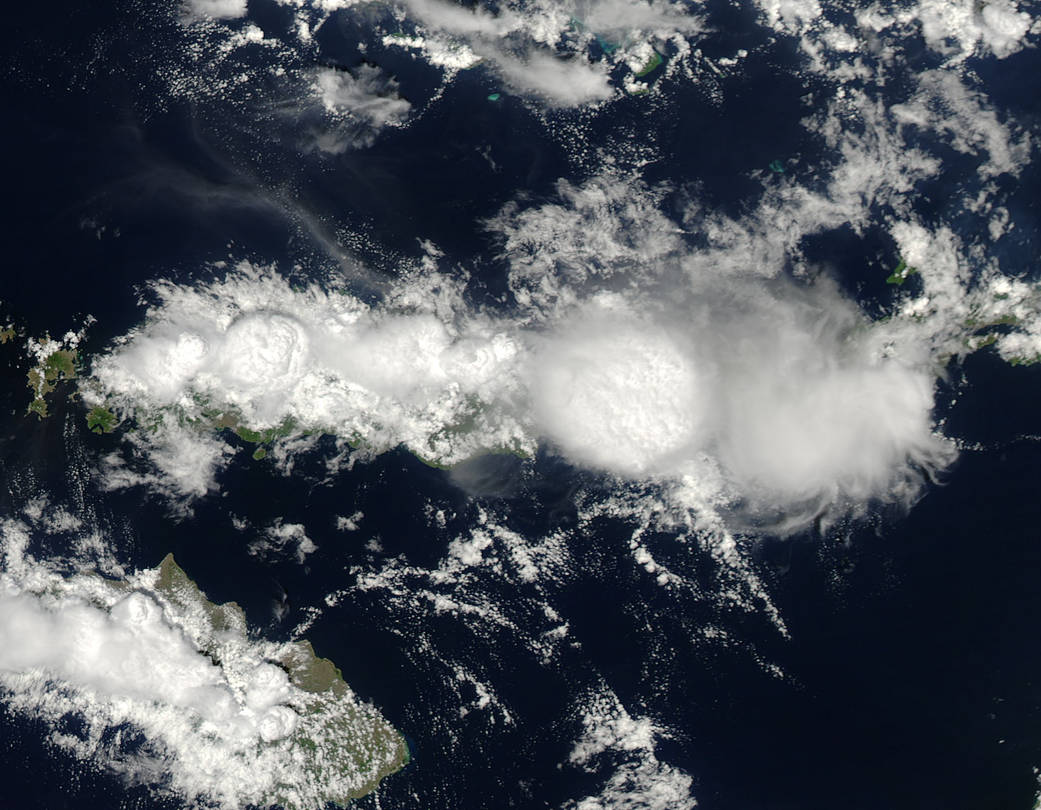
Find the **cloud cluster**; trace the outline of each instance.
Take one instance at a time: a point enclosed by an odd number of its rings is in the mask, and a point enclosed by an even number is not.
[[[13,674],[37,669],[95,695],[100,700],[126,699],[146,703],[160,700],[166,705],[191,711],[204,724],[221,728],[221,734],[233,739],[275,741],[295,731],[298,715],[282,703],[291,696],[286,673],[271,664],[262,665],[241,695],[236,696],[220,669],[187,641],[182,633],[165,619],[162,608],[152,595],[134,591],[104,610],[74,597],[54,600],[24,593],[0,596],[0,670]]]
[[[715,376],[699,365],[693,351],[686,350],[681,340],[652,323],[641,322],[625,312],[597,306],[600,310],[554,333],[532,359],[532,400],[540,432],[558,444],[576,462],[634,477],[666,469],[669,460],[702,448]]]
[[[272,271],[243,264],[220,281],[194,286],[159,283],[146,322],[96,364],[83,396],[159,426],[144,442],[180,498],[211,490],[228,446],[211,438],[188,451],[186,425],[242,424],[252,429],[326,431],[370,453],[402,445],[430,463],[450,466],[489,449],[532,454],[541,439],[577,464],[630,480],[713,480],[711,500],[808,519],[821,509],[866,503],[875,498],[911,499],[923,479],[949,463],[954,453],[933,422],[934,386],[946,360],[981,345],[980,326],[1005,324],[994,340],[1004,357],[1031,359],[1041,347],[1038,295],[1031,285],[1007,277],[979,244],[964,244],[946,228],[929,228],[913,215],[914,197],[942,168],[922,133],[978,159],[979,193],[963,205],[996,238],[1008,229],[1009,212],[998,205],[1001,176],[1020,173],[1030,156],[1030,138],[1002,119],[959,73],[943,68],[915,76],[900,100],[886,107],[873,89],[887,74],[841,44],[830,27],[815,17],[804,33],[852,72],[812,63],[830,78],[857,75],[802,122],[834,158],[811,188],[789,174],[775,177],[740,219],[706,207],[695,194],[675,220],[663,213],[664,191],[614,173],[557,186],[556,198],[536,205],[512,202],[486,223],[507,266],[513,309],[476,310],[466,303],[458,281],[429,268],[383,290],[384,299],[370,306],[340,287],[293,287]],[[917,293],[900,296],[892,319],[871,321],[804,258],[805,238],[843,227],[858,233],[878,222],[879,211],[898,252],[918,272]],[[436,2],[422,7],[446,26],[489,37],[505,19],[460,9],[445,11]],[[113,465],[111,482],[133,483],[133,476]],[[780,282],[791,271],[802,281]]]
[[[183,424],[173,412],[153,414],[149,433],[132,433],[127,440],[130,461],[120,453],[109,453],[101,458],[102,488],[111,491],[141,486],[157,489],[167,494],[176,511],[186,513],[188,503],[215,489],[217,474],[233,455],[233,448],[218,437],[205,435]],[[142,457],[148,460],[146,464],[137,463]]]
[[[263,536],[251,542],[248,547],[249,553],[260,556],[266,556],[291,550],[299,563],[303,564],[308,556],[319,548],[306,533],[306,528],[303,524],[285,523],[280,517],[264,530]]]
[[[84,395],[93,403],[114,395],[116,406],[133,412],[145,408],[157,414],[152,442],[158,447],[183,447],[182,420],[161,416],[175,411],[194,420],[234,419],[255,430],[276,429],[290,421],[301,428],[324,430],[381,451],[403,443],[419,455],[447,465],[485,448],[534,449],[517,416],[500,401],[511,396],[510,371],[519,350],[506,325],[478,315],[455,324],[413,307],[373,309],[346,292],[327,292],[315,286],[296,290],[278,275],[244,266],[221,282],[200,288],[159,285],[160,302],[144,327],[96,364]],[[193,458],[214,459],[213,452],[188,454]],[[173,441],[164,439],[170,431],[178,433]],[[474,429],[457,430],[462,422]]]
[[[404,0],[391,9],[394,23],[383,31],[382,44],[420,53],[429,64],[442,68],[449,78],[459,71],[481,63],[514,92],[535,98],[549,107],[572,107],[599,103],[617,94],[611,75],[620,65],[644,65],[652,52],[652,42],[664,51],[671,40],[679,51],[688,51],[685,38],[702,29],[702,19],[688,5],[662,0],[601,0],[572,4],[541,0],[527,4],[505,3],[493,11],[481,6],[468,7],[441,0]],[[390,88],[369,86],[372,77],[365,68],[338,78],[319,70],[315,83],[322,100],[339,98],[336,115],[348,107],[362,119],[371,114],[395,124],[408,109]],[[366,24],[372,25],[371,7],[359,13],[348,0],[279,0],[294,11],[295,24],[281,36],[287,50],[307,53],[313,45],[314,33],[334,14],[365,15]],[[238,18],[248,15],[245,0],[189,0],[186,8],[199,36],[211,38],[222,20],[229,25],[229,37],[224,43],[213,42],[216,57],[222,61],[230,50],[245,43],[237,38]],[[225,89],[234,92],[233,83]]]
[[[248,4],[246,0],[187,0],[186,9],[191,16],[197,19],[233,19],[245,16]]]
[[[669,297],[603,291],[547,320],[471,311],[459,300],[446,313],[406,311],[389,302],[371,309],[346,293],[293,289],[275,274],[245,267],[212,285],[200,287],[159,286],[160,301],[142,327],[95,364],[83,396],[158,426],[133,441],[151,443],[154,460],[181,495],[208,491],[227,446],[208,433],[219,424],[243,424],[251,430],[316,430],[338,435],[374,453],[402,444],[431,462],[448,466],[496,447],[531,453],[539,440],[547,440],[574,463],[628,479],[671,479],[709,467],[720,470],[736,500],[806,510],[913,490],[913,482],[949,461],[953,452],[932,425],[934,370],[927,352],[883,348],[885,330],[873,325],[831,285],[774,284],[765,287],[753,277],[671,282]],[[116,464],[112,465],[111,485],[135,483]],[[184,423],[196,422],[197,443]]]
[[[470,9],[438,0],[404,0],[405,11],[423,35],[411,43],[399,42],[426,51],[431,61],[444,61],[440,52],[464,45],[471,57],[470,65],[480,61],[490,66],[513,91],[533,96],[551,106],[571,107],[602,102],[616,93],[609,77],[616,65],[626,63],[631,50],[652,41],[662,42],[701,30],[701,18],[680,3],[604,0],[571,6],[542,0],[524,6],[505,4],[494,14],[479,7]],[[598,41],[602,52],[596,59],[590,55],[590,46]]]
[[[613,91],[609,83],[607,66],[579,56],[571,59],[562,58],[552,48],[552,44],[528,29],[526,18],[507,8],[495,16],[478,7],[473,10],[438,0],[406,0],[407,15],[419,26],[422,35],[405,40],[387,42],[422,50],[431,62],[453,67],[458,60],[447,55],[462,44],[467,58],[459,67],[469,67],[480,62],[490,65],[513,90],[537,96],[552,105],[571,106],[602,101],[610,97]],[[558,12],[543,19],[545,24],[562,32],[568,24]],[[524,47],[507,47],[507,41],[525,41]]]
[[[656,741],[667,734],[647,717],[631,717],[611,691],[606,688],[591,697],[582,715],[583,734],[576,742],[569,758],[572,765],[591,770],[594,763],[611,759],[616,768],[599,793],[564,805],[565,810],[692,810],[698,805],[692,791],[693,781],[689,775],[659,760],[655,753]]]
[[[550,0],[501,4],[492,11],[482,6],[466,7],[441,0],[402,0],[393,10],[394,25],[381,33],[384,46],[408,48],[447,73],[447,77],[480,63],[493,70],[512,91],[557,107],[595,105],[616,96],[620,66],[632,71],[619,83],[633,91],[649,89],[634,78],[655,48],[671,57],[666,73],[694,75],[708,62],[697,49],[696,37],[705,31],[703,19],[690,5],[666,0],[594,0],[563,4]],[[877,53],[891,64],[910,39],[919,37],[952,68],[976,54],[1004,58],[1022,49],[1041,29],[1018,0],[993,0],[989,2],[920,0],[907,6],[881,0],[862,7],[853,15],[833,15],[819,0],[757,0],[760,23],[774,33],[795,38],[816,72],[846,79],[863,78],[869,70],[865,54]],[[313,34],[334,14],[365,16],[366,24],[373,22],[369,11],[357,11],[355,0],[278,0],[293,11],[296,23],[281,39],[290,52],[304,53],[313,45]],[[357,76],[346,92],[362,120],[371,112],[394,123],[401,115],[403,101],[384,91],[369,92],[367,77]],[[187,0],[189,19],[233,21],[248,14],[245,0]],[[327,131],[316,145],[326,151],[342,150],[350,139],[334,138]],[[328,75],[318,74],[319,95],[338,94]],[[224,55],[241,36],[232,21],[227,41],[216,47]],[[710,69],[713,74],[744,57],[722,57]]]
[[[934,430],[932,416],[935,370],[879,353],[867,321],[827,283],[804,289],[779,284],[771,295],[745,282],[734,281],[726,298],[715,289],[693,290],[670,307],[659,306],[655,322],[639,321],[611,298],[608,306],[594,301],[595,315],[553,333],[535,363],[534,400],[539,429],[577,462],[630,477],[683,475],[700,456],[709,455],[722,467],[738,497],[775,505],[861,501],[885,494],[950,461],[954,451]]]
[[[975,53],[1004,58],[1023,48],[1029,35],[1039,31],[1018,0],[994,0],[984,3],[976,3],[969,0],[920,0],[909,5],[898,5],[884,0],[863,5],[851,19],[834,18],[828,14],[828,5],[817,0],[756,0],[765,23],[776,32],[799,36],[802,49],[816,61],[827,51],[855,54],[862,44],[874,39],[871,48],[878,49],[878,35],[891,36],[895,41],[919,34],[931,50],[944,57],[949,65],[959,65]],[[893,43],[887,47],[901,47]]]
[[[382,130],[388,127],[401,126],[406,122],[412,109],[410,102],[399,95],[397,82],[374,65],[364,63],[352,70],[344,70],[328,67],[319,68],[314,75],[314,89],[331,123],[318,128],[314,134],[314,142],[319,150],[332,154],[341,154],[349,149],[370,146]]]

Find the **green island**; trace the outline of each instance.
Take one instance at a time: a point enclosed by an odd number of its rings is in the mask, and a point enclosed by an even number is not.
[[[655,50],[647,62],[634,74],[638,78],[642,78],[647,76],[653,72],[663,63],[663,56]]]
[[[253,459],[260,460],[266,457],[270,445],[278,439],[293,436],[305,435],[310,432],[299,428],[291,417],[274,427],[255,430],[241,423],[241,418],[233,409],[217,409],[196,395],[201,411],[200,416],[192,417],[173,409],[162,409],[149,417],[132,418],[139,415],[131,414],[131,422],[146,430],[155,430],[160,427],[164,414],[172,413],[179,422],[199,430],[229,431],[247,443],[258,445],[252,453]],[[87,428],[97,434],[110,434],[124,421],[108,403],[91,406],[86,416]]]
[[[436,442],[450,442],[460,437],[477,430],[483,404],[475,397],[470,397],[465,408],[456,422],[444,426],[428,438],[427,446],[430,451],[429,455],[413,447],[408,448],[414,457],[423,464],[431,468],[445,470],[452,469],[459,462],[445,463],[438,460]],[[531,453],[517,444],[511,445],[487,446],[476,449],[470,458],[482,455],[514,455],[522,459],[532,458]],[[351,446],[358,446],[353,441]]]
[[[357,699],[332,661],[318,656],[308,640],[279,645],[277,657],[269,662],[284,670],[301,697],[293,703],[300,722],[288,738],[265,744],[286,747],[286,756],[298,763],[307,783],[304,787],[279,783],[263,801],[290,810],[312,810],[330,803],[342,806],[375,790],[383,779],[405,767],[411,759],[403,736],[386,721],[376,708]],[[213,604],[169,553],[156,569],[155,591],[172,605],[175,613],[188,617],[199,647],[215,662],[229,660],[235,647],[247,642],[247,625],[243,609],[235,603]]]
[[[239,417],[229,412],[223,412],[218,419],[217,427],[228,429],[248,444],[269,445],[277,439],[291,436],[298,432],[295,420],[289,418],[285,420],[278,426],[261,430],[252,429],[239,423]]]
[[[1025,366],[1041,364],[1041,354],[1036,354],[1031,356],[1017,357],[1013,357],[1008,361],[1011,366]]]
[[[95,406],[87,413],[87,425],[90,430],[98,434],[103,434],[112,433],[115,429],[119,420],[113,412],[101,406]]]
[[[369,445],[364,436],[354,433],[346,436],[329,426],[308,427],[289,415],[273,427],[251,428],[234,406],[217,402],[197,392],[192,394],[193,406],[190,413],[178,406],[167,406],[149,411],[137,410],[127,413],[109,398],[89,409],[86,417],[88,428],[98,434],[113,432],[120,424],[127,424],[130,431],[159,432],[169,420],[199,432],[228,432],[254,448],[250,452],[252,460],[261,461],[267,457],[273,444],[280,440],[316,435],[328,435],[343,439],[352,449],[363,449]],[[417,460],[429,467],[446,470],[455,466],[461,459],[445,462],[437,445],[454,441],[478,430],[483,405],[477,397],[471,397],[455,422],[445,425],[429,437],[425,447],[405,446]],[[523,459],[531,458],[531,451],[516,442],[511,444],[475,447],[467,458],[483,455],[515,455]],[[80,381],[86,385],[88,403],[103,394],[88,377]]]
[[[908,266],[902,257],[897,266],[886,280],[886,283],[892,285],[902,285],[911,276],[918,272],[916,268]]]
[[[77,375],[76,371],[77,353],[74,349],[59,349],[45,355],[43,359],[27,373],[27,382],[33,397],[28,407],[28,412],[34,413],[41,419],[49,416],[47,396],[54,391],[58,383],[63,380],[74,380]],[[40,345],[45,346],[52,342],[49,338],[44,338]]]

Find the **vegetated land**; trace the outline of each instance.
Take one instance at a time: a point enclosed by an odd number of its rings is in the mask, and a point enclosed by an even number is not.
[[[45,356],[44,360],[28,371],[27,380],[33,398],[28,407],[28,411],[34,413],[40,418],[48,417],[47,396],[55,389],[59,381],[76,379],[77,352],[73,349],[58,349]],[[45,338],[43,343],[49,342]]]
[[[359,700],[344,680],[340,669],[330,660],[318,656],[307,639],[280,646],[280,658],[271,662],[285,670],[292,684],[304,694],[297,710],[301,721],[293,735],[280,743],[289,745],[303,762],[311,794],[317,788],[323,801],[341,805],[372,792],[383,778],[403,768],[411,759],[403,736],[385,720],[376,708]],[[214,604],[178,565],[170,553],[160,564],[154,589],[186,614],[201,620],[202,630],[197,642],[215,660],[222,660],[222,646],[245,642],[247,627],[244,611],[235,603]],[[265,801],[280,804],[288,810],[304,810],[294,791],[280,786]]]

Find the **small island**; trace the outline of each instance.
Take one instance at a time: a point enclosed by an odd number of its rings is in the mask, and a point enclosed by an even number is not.
[[[77,352],[73,349],[56,348],[55,350],[45,354],[39,363],[27,373],[28,386],[34,395],[28,410],[42,419],[48,416],[47,396],[54,391],[59,381],[76,379],[76,370]],[[45,338],[40,344],[46,346],[49,340]]]

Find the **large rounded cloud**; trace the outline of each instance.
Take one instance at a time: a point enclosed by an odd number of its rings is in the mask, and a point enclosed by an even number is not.
[[[295,319],[278,313],[258,312],[244,316],[230,326],[226,334],[222,351],[223,375],[231,383],[245,387],[261,387],[265,390],[287,387],[296,381],[304,371],[309,353],[309,341],[303,326]]]
[[[534,364],[533,391],[536,415],[543,431],[569,456],[581,463],[627,475],[639,475],[653,471],[669,456],[695,443],[705,415],[704,375],[696,369],[693,358],[679,347],[666,331],[632,320],[600,317],[559,333],[548,342]]]

